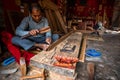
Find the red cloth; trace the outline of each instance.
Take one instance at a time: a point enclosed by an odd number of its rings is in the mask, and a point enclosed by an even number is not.
[[[2,34],[1,35],[3,43],[4,43],[10,52],[14,57],[16,59],[16,63],[17,61],[19,63],[20,61],[20,57],[24,57],[26,61],[26,64],[29,65],[30,59],[30,58],[34,56],[35,55],[27,51],[23,51],[21,52],[19,47],[16,46],[12,44],[11,40],[13,36],[13,35],[5,31],[4,31],[0,33]],[[22,56],[22,54],[23,54],[23,55]]]

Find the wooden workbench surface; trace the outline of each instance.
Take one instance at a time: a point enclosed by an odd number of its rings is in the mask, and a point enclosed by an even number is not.
[[[48,70],[53,71],[57,73],[69,76],[74,76],[76,67],[76,63],[73,64],[75,68],[66,68],[53,65],[56,60],[54,56],[60,56],[65,57],[78,58],[80,49],[80,47],[82,39],[82,33],[78,32],[74,32],[72,33],[61,42],[51,50],[49,51],[43,51],[31,58],[30,65],[36,66],[36,67],[40,68],[44,68]]]

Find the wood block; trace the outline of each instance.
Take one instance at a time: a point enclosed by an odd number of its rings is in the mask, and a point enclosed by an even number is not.
[[[96,36],[90,36],[90,35],[86,38],[89,40],[101,41],[104,41],[102,37]]]

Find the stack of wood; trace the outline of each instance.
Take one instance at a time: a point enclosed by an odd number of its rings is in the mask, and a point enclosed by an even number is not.
[[[39,0],[38,2],[40,6],[41,6],[45,13],[45,15],[48,20],[50,26],[53,33],[67,33],[67,31],[65,23],[59,11],[58,6],[53,3],[49,0]]]

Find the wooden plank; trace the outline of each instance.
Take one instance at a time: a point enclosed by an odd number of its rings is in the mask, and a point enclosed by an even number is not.
[[[30,63],[32,65],[39,68],[44,68],[50,71],[52,71],[59,74],[66,76],[70,76],[73,77],[75,73],[76,65],[76,63],[73,63],[74,68],[68,68],[56,66],[55,67],[54,62],[56,62],[56,60],[54,56],[58,55],[64,57],[78,58],[79,54],[79,51],[81,43],[82,37],[82,33],[78,32],[74,32],[72,33],[71,31],[71,34],[66,35],[60,43],[55,47],[51,50],[49,51],[43,51],[31,58]],[[63,51],[60,50],[63,49],[67,42],[68,44],[66,45],[71,46],[76,46],[74,50],[69,52]]]
[[[55,12],[53,13],[54,17],[55,21],[56,21],[58,33],[59,32],[65,33],[61,26],[61,25],[57,17]]]
[[[75,30],[82,33],[89,33],[89,34],[95,31],[87,30]]]
[[[104,41],[102,37],[97,36],[93,36],[91,35],[87,37],[87,40],[91,40],[100,41]]]
[[[95,67],[94,63],[90,62],[88,63],[87,64],[87,69],[89,77],[89,79],[87,80],[94,80],[94,65]]]
[[[65,26],[66,28],[65,23],[63,20],[63,19],[58,10],[56,10],[55,13],[61,25],[61,26],[65,33],[67,33],[67,28],[66,30]]]
[[[80,54],[80,59],[79,60],[80,62],[84,62],[85,58],[86,45],[87,36],[86,35],[83,39],[82,46]]]
[[[49,15],[48,10],[45,9],[45,14],[48,20],[49,24],[51,28],[52,31],[53,29],[52,25],[53,26],[51,23],[51,19]]]
[[[48,49],[46,50],[49,51],[53,49],[53,48],[61,42],[67,37],[75,31],[72,31],[67,34],[63,36],[59,39],[50,45]]]
[[[49,8],[48,12],[49,16],[50,17],[52,26],[50,26],[54,29],[52,29],[53,31],[57,30],[57,25],[55,20],[54,17],[53,12],[55,11],[51,11]]]
[[[38,3],[42,6],[40,7],[45,7],[43,8],[54,10],[58,10],[58,6],[49,0],[39,0]]]

